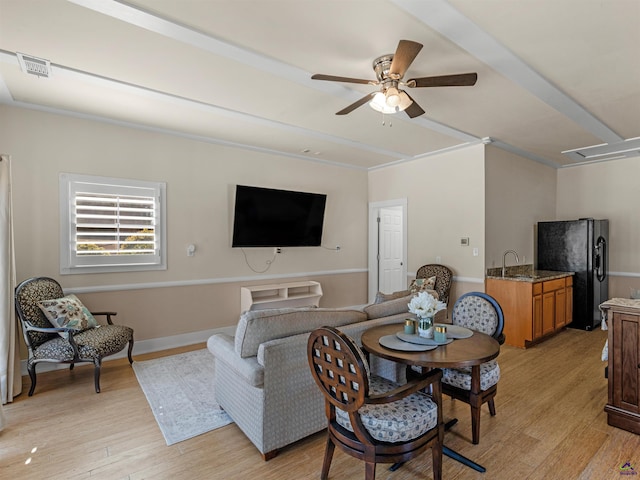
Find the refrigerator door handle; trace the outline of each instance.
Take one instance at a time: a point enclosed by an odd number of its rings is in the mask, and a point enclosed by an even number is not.
[[[602,282],[606,277],[606,241],[603,237],[599,237],[596,244],[595,251],[595,264],[596,274],[598,281]]]

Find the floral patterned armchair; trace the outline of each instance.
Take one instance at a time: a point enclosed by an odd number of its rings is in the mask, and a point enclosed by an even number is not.
[[[500,367],[495,359],[480,365],[480,395],[473,397],[470,394],[472,378],[471,373],[471,367],[455,369],[443,369],[442,388],[444,394],[467,403],[471,406],[472,426],[472,438],[473,444],[478,444],[480,435],[480,412],[482,403],[488,403],[491,416],[496,416],[494,400],[500,375]],[[452,313],[452,323],[476,331],[484,333],[491,336],[501,343],[505,340],[502,334],[504,323],[503,313],[500,306],[494,298],[482,292],[470,292],[461,296],[455,303]]]
[[[128,359],[132,364],[133,331],[130,327],[113,324],[111,318],[116,312],[89,312],[74,295],[64,295],[62,288],[56,280],[46,277],[36,277],[24,281],[17,286],[15,292],[15,308],[28,350],[28,359],[27,368],[32,383],[28,395],[32,397],[36,384],[36,367],[39,362],[60,363],[69,363],[72,370],[75,363],[90,362],[94,364],[94,380],[96,393],[100,392],[100,374],[102,359],[121,351],[128,345]],[[106,316],[107,325],[99,325],[94,316]]]

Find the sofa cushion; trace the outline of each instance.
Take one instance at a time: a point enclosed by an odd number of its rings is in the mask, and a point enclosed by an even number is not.
[[[368,319],[374,319],[406,312],[408,315],[408,304],[414,296],[413,294],[409,294],[409,295],[380,303],[367,305],[363,310],[366,314]]]
[[[260,344],[267,341],[307,332],[323,326],[331,326],[336,327],[367,320],[366,313],[356,310],[324,308],[284,308],[250,311],[245,312],[241,315],[235,334],[235,351],[243,358],[257,355]]]
[[[402,290],[398,291],[388,294],[378,291],[374,302],[376,304],[382,303],[387,301],[405,297],[413,293],[408,290]]]

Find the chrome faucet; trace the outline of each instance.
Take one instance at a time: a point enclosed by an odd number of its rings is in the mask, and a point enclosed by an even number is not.
[[[516,263],[519,263],[519,258],[517,252],[513,250],[508,250],[506,251],[505,251],[503,256],[502,271],[502,275],[503,279],[505,277],[506,263],[506,258],[507,254],[512,253],[515,257]]]

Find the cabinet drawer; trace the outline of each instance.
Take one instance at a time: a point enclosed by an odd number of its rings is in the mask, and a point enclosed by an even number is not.
[[[538,282],[533,284],[532,293],[535,297],[535,295],[540,295],[542,292],[542,282]]]
[[[561,278],[561,279],[552,280],[543,282],[543,292],[548,292],[556,290],[563,288],[565,288],[565,278]]]

